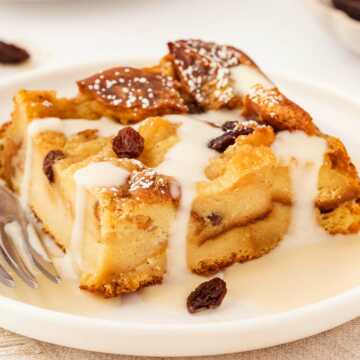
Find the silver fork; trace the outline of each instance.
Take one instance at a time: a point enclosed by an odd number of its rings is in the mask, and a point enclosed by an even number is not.
[[[28,229],[29,222],[25,213],[16,197],[13,193],[4,186],[0,185],[0,251],[8,264],[25,283],[32,288],[38,288],[38,283],[35,277],[31,272],[25,262],[22,258],[16,246],[14,241],[5,230],[6,225],[15,221],[18,223],[21,229],[22,240],[24,240],[25,248],[36,266],[47,278],[56,283],[60,282],[60,278],[53,264],[36,251],[30,242],[29,238]],[[9,287],[15,287],[15,280],[4,267],[0,263],[0,282]],[[46,249],[43,250],[47,253]]]

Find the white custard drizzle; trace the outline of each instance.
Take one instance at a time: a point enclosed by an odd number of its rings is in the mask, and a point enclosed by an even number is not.
[[[74,175],[74,180],[76,185],[75,202],[75,213],[70,246],[70,251],[74,264],[75,270],[78,271],[82,269],[82,245],[84,225],[84,219],[86,204],[86,190],[95,187],[111,187],[123,184],[127,179],[129,175],[128,171],[109,162],[99,162],[90,164],[87,166],[78,170]]]
[[[168,263],[169,263],[167,280],[172,281],[187,273],[186,254],[186,238],[192,203],[196,190],[196,183],[204,179],[204,168],[208,163],[210,158],[215,156],[215,152],[207,147],[207,143],[212,139],[218,136],[223,132],[220,129],[212,127],[200,121],[194,121],[190,116],[172,115],[165,118],[181,124],[178,131],[180,141],[168,152],[164,161],[158,168],[158,172],[174,177],[179,182],[181,189],[181,199],[176,219],[172,229],[172,234],[169,242],[168,251]]]
[[[208,111],[203,113],[190,115],[189,117],[193,120],[193,119],[197,120],[202,121],[209,124],[209,123],[220,127],[225,123],[229,121],[235,121],[233,120],[241,121],[245,121],[245,117],[244,119],[240,114],[240,110],[238,109],[234,109],[236,110],[226,110]]]
[[[289,230],[291,236],[287,236],[281,244],[281,246],[288,246],[311,243],[323,236],[313,236],[323,231],[316,221],[315,206],[315,200],[318,193],[318,177],[320,169],[323,163],[324,156],[327,149],[327,145],[325,140],[319,137],[313,136],[309,136],[302,132],[298,131],[292,133],[285,131],[278,134],[272,148],[275,154],[282,164],[289,166],[291,178],[291,185],[293,197],[292,219]]]
[[[263,88],[268,89],[274,88],[274,85],[257,69],[248,65],[242,64],[235,67],[231,68],[231,76],[234,81],[234,85],[235,91],[241,95],[245,95],[250,94],[255,85],[261,85]]]

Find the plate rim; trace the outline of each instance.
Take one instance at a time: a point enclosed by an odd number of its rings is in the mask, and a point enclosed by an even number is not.
[[[125,331],[127,339],[139,335],[148,336],[161,335],[182,336],[187,338],[200,334],[204,337],[216,335],[220,333],[228,334],[248,332],[253,333],[259,330],[273,329],[282,324],[295,324],[302,321],[311,319],[320,321],[315,330],[299,329],[297,335],[284,333],[277,337],[262,344],[246,346],[241,350],[231,348],[227,351],[185,350],[177,349],[173,352],[166,352],[141,349],[129,352],[125,350],[122,354],[137,355],[173,356],[210,355],[229,353],[235,351],[246,351],[285,343],[316,334],[334,327],[352,319],[360,314],[360,285],[336,295],[317,302],[287,311],[274,314],[260,315],[254,318],[225,320],[211,320],[196,324],[180,323],[152,324],[126,320],[126,322],[115,321],[78,315],[42,308],[0,295],[0,308],[2,312],[11,310],[25,315],[28,319],[35,318],[41,323],[51,322],[53,326],[67,326],[71,323],[74,329],[82,329],[90,327],[92,332],[117,330],[123,336]],[[36,81],[40,77],[46,77],[58,72],[75,71],[79,68],[90,67],[105,67],[118,62],[123,62],[131,64],[152,63],[145,58],[134,60],[122,57],[111,59],[99,59],[86,62],[56,66],[33,70],[29,73],[16,75],[1,82],[0,87],[0,92],[9,88],[19,85],[24,82]],[[326,85],[281,74],[274,74],[270,73],[271,77],[314,89],[349,102],[360,109],[360,102],[354,97]],[[20,330],[18,325],[11,326],[8,320],[0,319],[0,325],[12,331],[44,341],[48,341],[57,345],[68,346],[62,341],[55,341],[51,337],[41,336]],[[320,318],[328,314],[330,310],[339,313],[330,323],[321,323]],[[74,347],[86,350],[112,352],[92,344],[88,344],[88,346]],[[346,312],[347,308],[351,304],[354,310]],[[356,309],[354,305],[357,301],[359,304]]]

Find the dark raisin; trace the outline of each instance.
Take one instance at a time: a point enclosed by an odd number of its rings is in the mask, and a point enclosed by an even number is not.
[[[326,214],[330,213],[335,209],[328,207],[322,207],[324,208],[320,208],[320,213],[322,214]]]
[[[142,153],[144,148],[144,139],[137,131],[130,127],[127,127],[120,130],[117,135],[113,138],[112,145],[113,150],[119,158],[135,158],[139,157]]]
[[[239,135],[237,131],[236,130],[234,131],[229,131],[213,139],[208,143],[208,147],[212,149],[221,153],[225,151],[229,146],[234,144],[236,139]]]
[[[212,309],[220,306],[227,292],[226,282],[217,277],[202,283],[192,292],[190,294],[187,299],[187,308],[190,313],[194,313],[208,309]]]
[[[254,132],[254,128],[256,127],[256,123],[250,125],[248,124],[249,122],[242,123],[238,121],[228,121],[223,124],[222,129],[224,131],[235,131],[238,133],[238,137],[240,135],[248,135]]]
[[[190,115],[191,114],[199,114],[204,112],[205,110],[198,104],[194,102],[190,102],[192,103],[187,103],[187,107],[188,107]]]
[[[333,2],[334,6],[340,10],[344,11],[346,13],[351,17],[356,20],[360,20],[360,2],[357,0],[333,0]]]
[[[221,224],[222,220],[222,216],[218,214],[214,213],[211,213],[211,214],[206,217],[210,220],[210,221],[213,226],[215,226]]]
[[[56,161],[59,160],[63,159],[65,157],[64,153],[60,150],[51,150],[45,157],[43,161],[43,170],[50,183],[54,183],[54,175],[53,166]]]
[[[248,135],[254,132],[254,128],[249,126],[244,126],[235,121],[233,122],[228,122],[223,125],[222,129],[227,132],[213,139],[208,143],[208,147],[221,153],[225,151],[229,146],[234,144],[238,136],[243,135]],[[229,130],[224,126],[228,123]],[[233,129],[230,128],[233,127]]]
[[[253,133],[254,132],[254,128],[250,127],[242,127],[236,130],[238,134],[238,136],[243,135],[249,135]]]
[[[224,131],[227,131],[236,129],[239,125],[239,121],[229,121],[225,122],[222,126],[222,130]]]
[[[24,62],[28,60],[30,57],[29,53],[24,49],[12,44],[7,43],[0,41],[0,63],[7,64],[19,64]]]

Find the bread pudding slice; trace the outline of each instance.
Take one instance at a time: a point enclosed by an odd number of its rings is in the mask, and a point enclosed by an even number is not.
[[[160,282],[173,263],[167,261],[167,249],[172,247],[173,232],[179,219],[183,219],[185,228],[183,243],[184,252],[177,252],[175,258],[183,258],[189,270],[198,274],[212,274],[232,264],[260,257],[275,247],[287,232],[291,222],[294,199],[290,169],[276,157],[273,146],[280,131],[303,132],[309,136],[323,139],[327,146],[318,178],[318,190],[314,203],[318,224],[330,234],[351,234],[360,230],[360,184],[356,170],[340,140],[321,133],[308,113],[283,95],[247,55],[235,48],[194,40],[182,40],[169,44],[169,53],[155,67],[140,69],[119,67],[101,72],[78,82],[79,95],[71,99],[60,99],[52,92],[21,91],[14,99],[14,110],[11,121],[1,129],[0,174],[15,191],[23,193],[24,178],[31,174],[28,184],[26,201],[46,229],[66,251],[75,254],[74,264],[81,272],[80,287],[102,293],[106,296],[114,296]],[[98,183],[87,178],[102,171],[116,177],[125,174],[119,183]],[[117,138],[120,131],[137,122],[126,138]],[[31,172],[26,167],[30,138],[32,151]],[[216,122],[200,116],[215,110]],[[232,121],[222,121],[223,112],[235,117]],[[83,185],[76,182],[83,170],[86,175]],[[83,204],[82,223],[78,218],[79,202]],[[142,144],[132,144],[131,136],[140,137]],[[192,157],[203,156],[203,162],[194,162]],[[43,129],[28,136],[33,127]],[[126,152],[115,144],[127,147]]]
[[[64,132],[45,130],[34,135],[31,139],[32,154],[31,169],[25,169],[24,152],[29,146],[26,134],[31,124],[47,122],[46,113],[42,107],[44,99],[53,99],[53,94],[44,92],[20,92],[15,99],[15,108],[11,124],[7,129],[9,135],[5,138],[4,147],[7,151],[11,149],[19,149],[13,159],[16,164],[9,173],[4,174],[13,189],[20,190],[24,179],[24,171],[31,174],[27,188],[27,203],[44,228],[63,249],[76,255],[74,262],[81,272],[80,288],[103,293],[106,297],[134,291],[141,287],[161,282],[165,271],[166,257],[166,248],[171,224],[175,215],[178,200],[172,196],[170,190],[173,180],[166,176],[158,174],[138,161],[118,158],[112,148],[112,137],[101,136],[96,128],[97,120],[87,121],[81,126],[84,130],[65,136]],[[125,174],[122,182],[104,186],[88,186],[84,191],[84,209],[83,220],[80,224],[80,233],[74,235],[74,227],[77,220],[76,197],[77,188],[76,173],[96,164],[100,166],[95,172],[105,171],[110,163],[114,169],[108,174],[116,177],[116,167]],[[73,120],[58,119],[62,126]],[[81,265],[77,259],[77,253],[81,253]],[[45,159],[51,159],[49,167]]]

